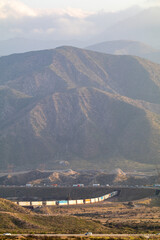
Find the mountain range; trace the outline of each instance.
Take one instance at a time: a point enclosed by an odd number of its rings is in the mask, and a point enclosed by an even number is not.
[[[0,81],[0,164],[1,169],[6,169],[10,166],[17,170],[32,169],[36,168],[43,164],[48,168],[61,168],[63,164],[67,162],[72,168],[111,168],[120,167],[124,169],[143,169],[152,167],[159,162],[160,122],[160,65],[134,56],[111,55],[73,47],[68,47],[64,46],[55,49],[23,53],[6,56],[0,58],[0,70],[1,74]]]
[[[159,49],[159,41],[160,37],[159,32],[160,20],[159,15],[160,11],[160,7],[151,7],[139,12],[134,15],[116,23],[105,29],[103,33],[99,36],[99,40],[97,37],[97,42],[108,41],[118,40],[123,39],[144,42],[157,48],[158,47]]]
[[[127,40],[117,40],[113,41],[107,41],[88,46],[86,49],[94,51],[96,51],[104,53],[119,55],[132,55],[147,59],[156,63],[160,63],[160,50],[156,49],[153,48],[146,44],[140,42]]]
[[[78,47],[87,49],[88,50],[97,51],[103,53],[118,55],[129,55],[138,56],[154,62],[156,63],[160,63],[160,50],[152,47],[144,43],[136,41],[126,40],[119,40],[100,42],[97,43],[86,47],[85,42],[75,41],[48,41],[34,40],[22,38],[16,38],[7,40],[3,41],[0,41],[0,55],[3,56],[12,54],[17,53],[22,53],[30,51],[34,51],[48,49],[53,49],[59,46],[65,42],[65,45],[70,46]]]
[[[122,11],[114,12],[97,12],[86,15],[81,19],[73,16],[63,15],[68,24],[67,27],[73,31],[66,31],[66,28],[64,24],[61,25],[61,15],[56,18],[54,14],[50,15],[44,15],[41,20],[41,16],[38,17],[21,20],[17,23],[17,15],[12,8],[13,14],[16,17],[11,19],[10,15],[0,22],[0,56],[16,53],[21,53],[29,51],[41,50],[54,48],[63,45],[68,45],[78,47],[83,47],[103,42],[124,40],[131,41],[129,40],[136,41],[151,45],[153,48],[160,49],[160,36],[159,32],[160,26],[160,7],[150,7],[145,9],[134,7]],[[159,52],[156,51],[154,55],[148,56],[150,60],[160,59]],[[125,54],[126,50],[124,48],[119,51]],[[45,25],[44,32],[42,27],[43,23]],[[54,31],[50,31],[53,27]],[[76,32],[72,30],[76,28]],[[136,55],[133,50],[133,55]]]

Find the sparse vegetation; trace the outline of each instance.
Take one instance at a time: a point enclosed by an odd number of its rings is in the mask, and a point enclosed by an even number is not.
[[[160,124],[159,116],[160,92],[160,66],[143,59],[131,56],[116,56],[99,53],[71,47],[61,47],[53,50],[49,50],[17,54],[0,58],[0,70],[1,74],[0,85],[0,108],[1,112],[0,121],[0,152],[1,158],[0,165],[1,169],[6,169],[8,164],[13,166],[16,170],[34,168],[45,162],[47,168],[53,168],[60,167],[57,162],[63,160],[68,160],[71,168],[95,168],[111,168],[114,166],[122,168],[128,167],[130,169],[139,167],[148,169],[154,166],[159,160]]]
[[[43,208],[39,209],[39,212],[31,212],[27,210],[22,211],[22,208],[17,205],[15,209],[15,204],[9,202],[5,200],[0,200],[1,209],[3,209],[4,201],[6,206],[5,209],[11,209],[7,211],[9,212],[0,211],[0,232],[23,233],[29,234],[38,233],[58,233],[65,234],[69,233],[76,234],[80,233],[81,234],[89,231],[95,233],[119,234],[123,233],[130,234],[137,233],[144,234],[155,233],[159,232],[160,224],[160,207],[151,207],[149,202],[140,202],[142,201],[135,202],[134,207],[130,208],[128,204],[112,203],[108,203],[83,206],[75,207],[51,207]],[[8,203],[11,206],[7,207]]]
[[[0,239],[4,240],[7,239],[24,240],[60,240],[64,239],[71,240],[90,240],[88,239],[95,240],[146,240],[148,237],[147,236],[133,237],[135,236],[131,237],[92,237],[94,236],[90,237],[67,237],[69,236],[57,237],[41,236],[28,235],[27,237],[21,236],[23,237],[17,237],[11,236],[13,237],[7,237],[7,238],[3,236],[2,238],[0,235]],[[155,240],[159,238],[155,236],[156,237],[149,237],[149,238],[151,240]]]

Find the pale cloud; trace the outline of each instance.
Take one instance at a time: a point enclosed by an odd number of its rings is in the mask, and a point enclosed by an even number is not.
[[[78,8],[48,9],[41,9],[33,8],[29,7],[18,0],[0,0],[0,40],[9,38],[20,37],[29,38],[48,39],[52,39],[57,40],[62,39],[66,40],[71,39],[77,39],[84,40],[90,38],[90,39],[97,35],[97,36],[103,32],[109,27],[119,22],[136,14],[140,9],[136,7],[122,11],[114,13],[106,13],[105,11],[93,12],[88,12]],[[152,1],[153,0],[146,0],[147,2]]]
[[[8,17],[19,18],[23,17],[24,16],[36,16],[36,14],[34,10],[28,7],[24,4],[18,1],[4,0],[0,0],[0,19],[7,19]]]
[[[160,6],[160,0],[145,0],[144,5],[144,7],[148,8],[149,7],[155,7],[158,6],[156,7]]]
[[[37,13],[40,15],[55,15],[53,14],[61,16],[67,15],[71,17],[80,18],[84,18],[92,14],[93,12],[82,11],[84,10],[77,8],[66,8],[64,9],[54,9],[48,10],[50,9],[46,9],[40,10],[42,9],[37,10]]]
[[[33,9],[24,4],[19,1],[15,0],[0,0],[0,18],[7,18],[11,17],[16,18],[20,18],[28,16],[33,17],[43,16],[58,15],[60,16],[67,15],[71,17],[84,18],[93,13],[91,12],[84,11],[81,9],[74,8],[58,9]]]
[[[87,17],[94,13],[84,11],[80,9],[74,9],[70,8],[64,9],[32,9],[27,6],[19,1],[15,0],[0,0],[0,20],[1,18],[0,25],[0,35],[5,38],[16,37],[16,36],[21,37],[36,37],[47,38],[47,36],[53,37],[59,39],[60,37],[64,37],[68,38],[72,37],[77,37],[84,34],[87,34],[90,28],[90,33],[92,33],[95,28],[94,25],[96,25],[88,20],[87,21]]]

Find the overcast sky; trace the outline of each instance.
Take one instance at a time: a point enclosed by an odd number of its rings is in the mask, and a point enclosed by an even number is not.
[[[25,38],[46,40],[51,39],[57,40],[62,39],[68,40],[69,39],[75,39],[82,40],[99,34],[109,27],[115,24],[119,21],[122,21],[134,15],[140,11],[140,8],[148,8],[152,6],[160,6],[160,0],[0,0],[0,40],[5,40],[10,38],[21,37]]]
[[[31,7],[36,8],[77,8],[81,9],[85,11],[98,11],[102,10],[107,11],[117,11],[132,7],[132,6],[136,5],[142,7],[147,7],[155,5],[160,4],[160,0],[29,0],[31,1],[26,0],[22,0],[20,1]]]

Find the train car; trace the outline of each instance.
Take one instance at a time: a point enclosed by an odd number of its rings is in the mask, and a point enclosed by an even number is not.
[[[115,191],[111,193],[110,192],[110,197],[112,197],[116,195],[117,195],[117,193],[119,192]]]
[[[114,196],[118,195],[118,191],[114,191],[112,194],[112,196]]]
[[[31,204],[31,206],[42,206],[43,204],[43,202],[41,201],[32,201]]]
[[[73,184],[73,187],[84,187],[84,184]]]
[[[51,206],[56,205],[56,201],[46,201],[45,204],[47,206]]]
[[[95,203],[96,201],[96,199],[95,198],[91,198],[91,203]]]
[[[104,197],[104,199],[108,199],[109,198],[109,194],[106,194]]]
[[[30,202],[26,201],[27,202],[23,201],[18,202],[18,205],[23,206],[30,206],[31,205]]]
[[[91,199],[84,199],[84,202],[85,204],[89,204],[91,201]]]
[[[101,201],[104,201],[104,196],[101,196]]]
[[[57,201],[56,204],[61,206],[62,205],[68,205],[68,201],[66,200],[59,200],[61,201]]]
[[[103,196],[105,201],[106,198],[106,195]]]
[[[105,201],[106,198],[106,195],[103,196]]]
[[[76,205],[77,204],[76,200],[68,200],[68,205]]]
[[[84,203],[83,199],[78,199],[80,200],[76,200],[76,204],[84,204]]]
[[[38,206],[36,207],[41,206],[51,206],[58,205],[62,206],[67,205],[86,204],[94,203],[103,201],[104,200],[115,196],[119,194],[119,191],[116,191],[116,190],[112,192],[100,197],[88,199],[69,200],[67,201],[68,200],[51,201],[35,201],[29,202],[31,201],[24,202],[26,201],[13,202],[21,206],[27,207],[31,206],[30,207]]]
[[[95,202],[98,202],[100,200],[97,198],[95,198]]]
[[[103,201],[103,197],[99,197],[98,200],[99,202]]]

